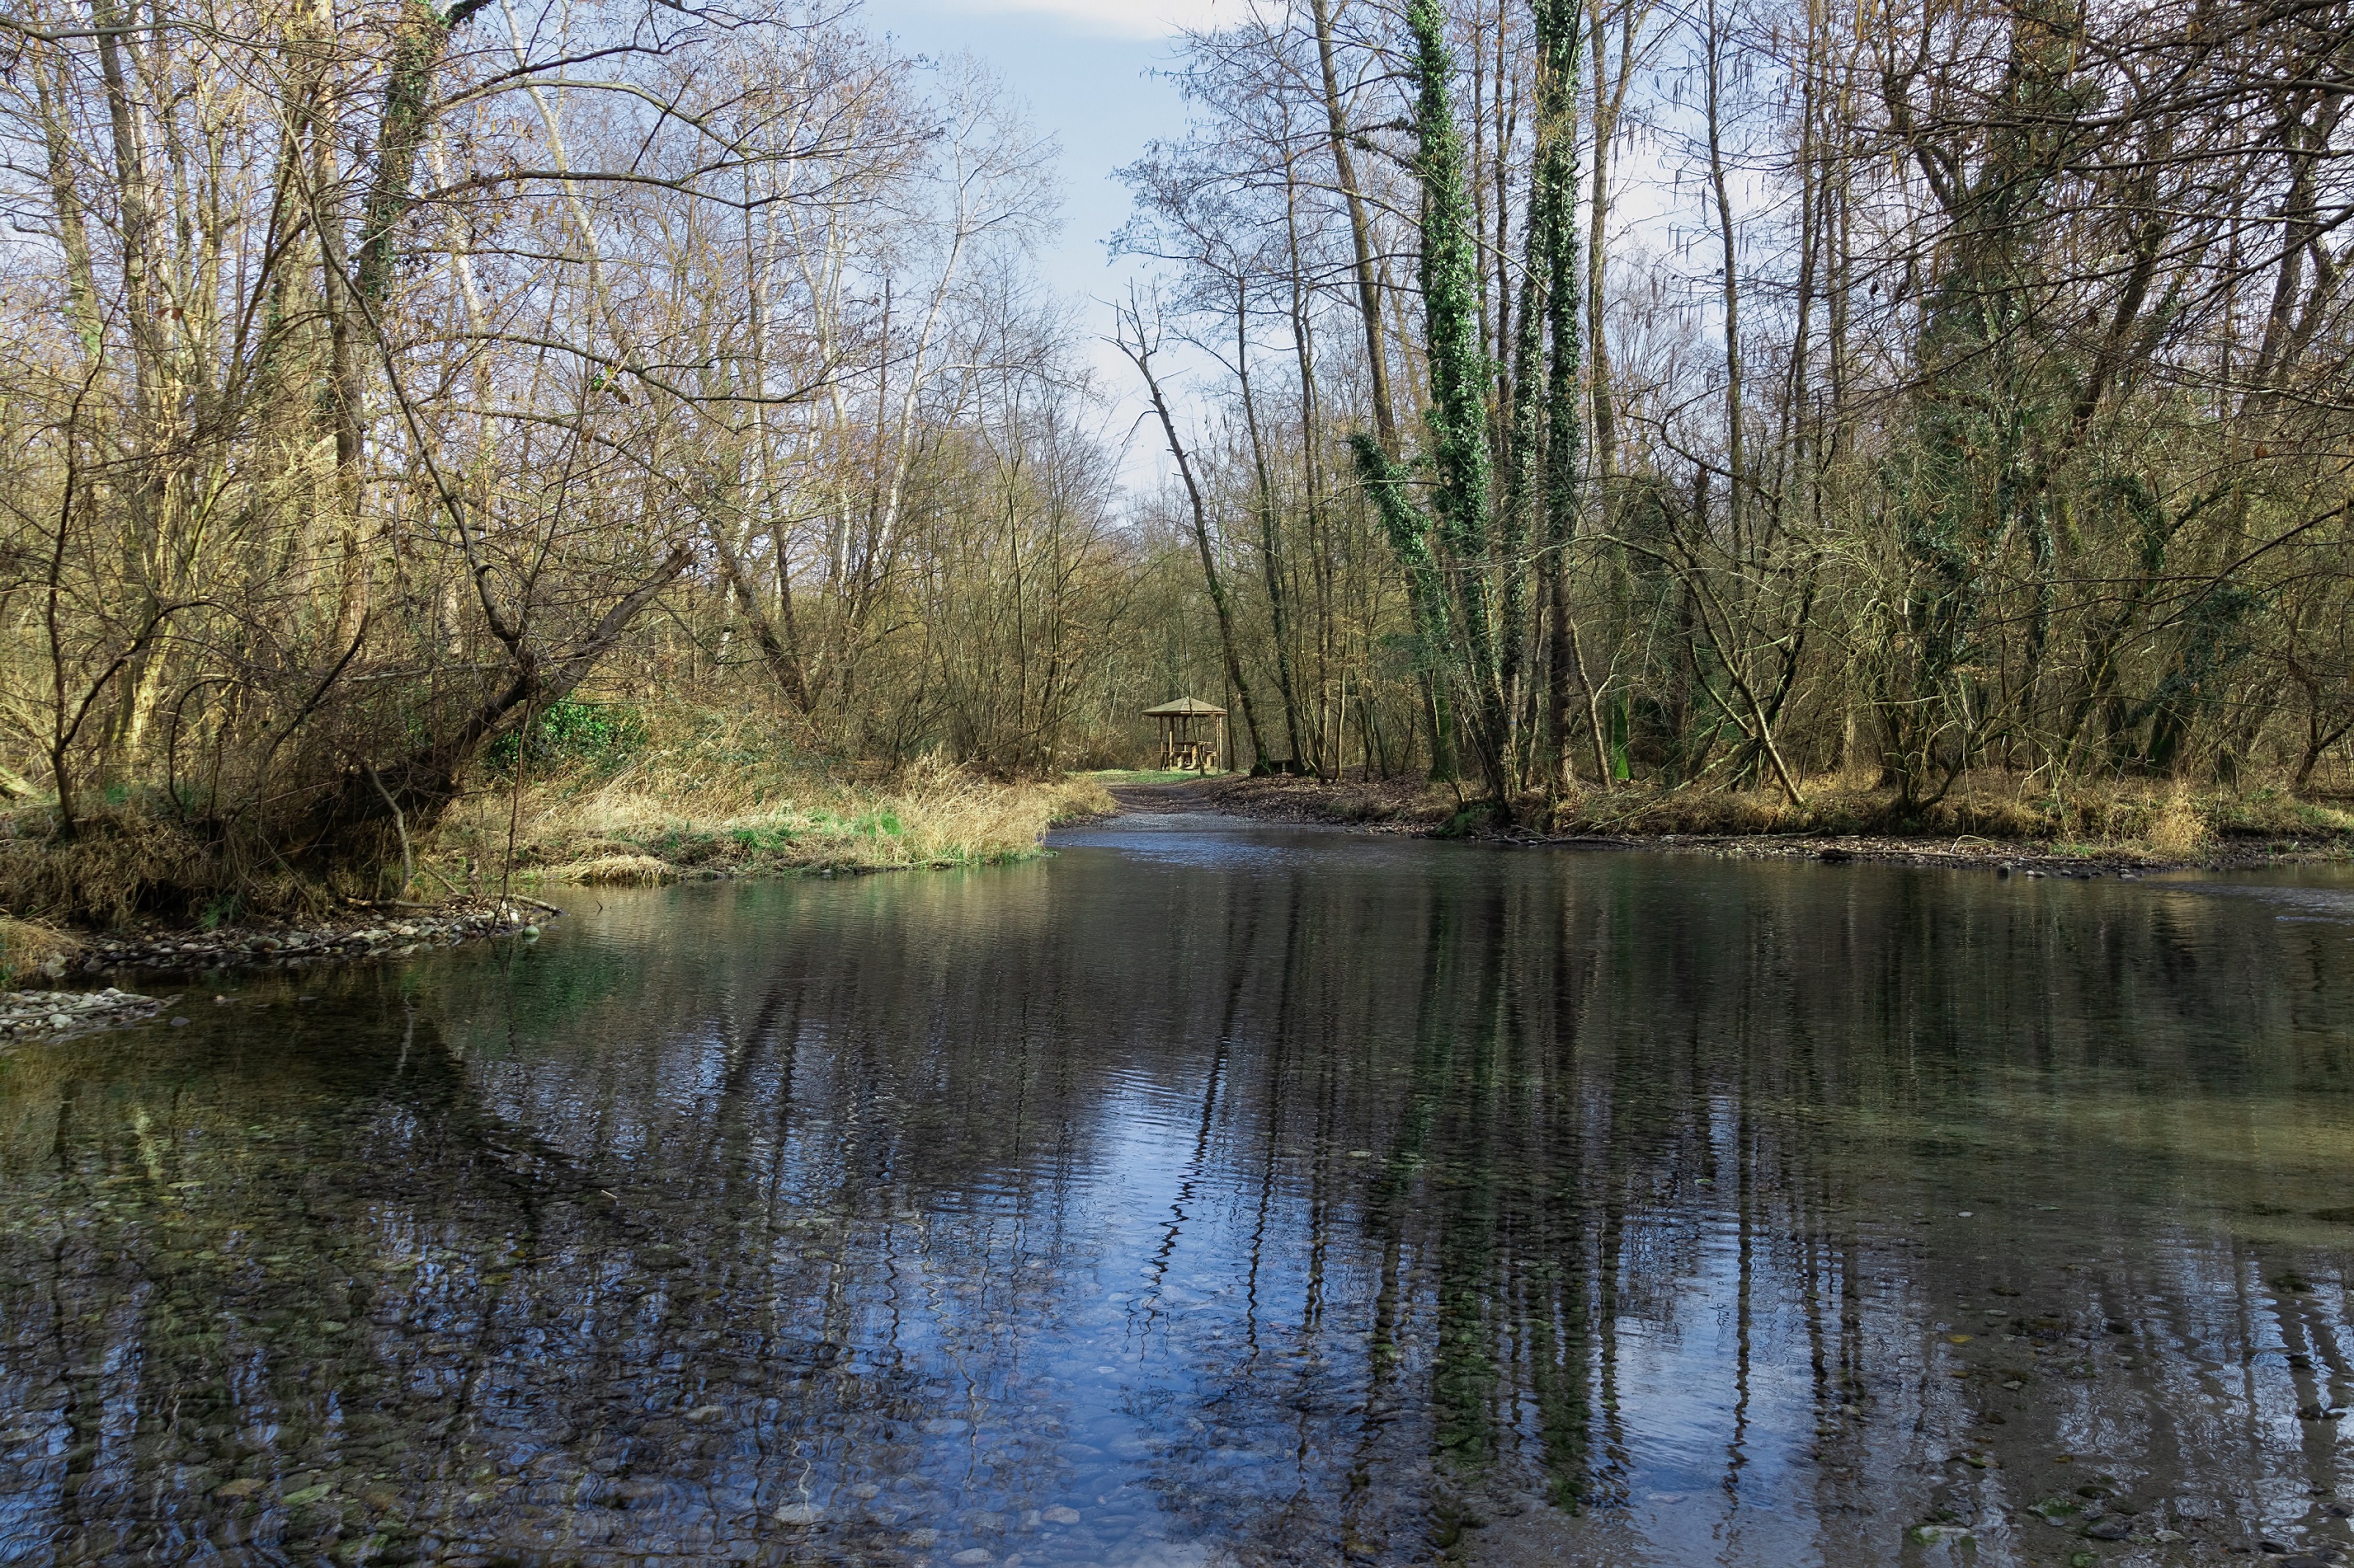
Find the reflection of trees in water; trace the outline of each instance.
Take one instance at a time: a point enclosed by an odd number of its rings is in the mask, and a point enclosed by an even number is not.
[[[2140,1431],[2148,1466],[2250,1447],[2198,1361],[2274,1344],[2313,1363],[2282,1386],[2326,1402],[2344,1353],[2342,1304],[2265,1283],[2314,1255],[2145,1228],[2219,1180],[2199,1159],[2219,1131],[2248,1141],[2247,1170],[2276,1170],[2244,1097],[2312,1087],[2341,1070],[2348,982],[2310,949],[2210,899],[2021,898],[1953,879],[1898,877],[1473,855],[1163,876],[1037,867],[990,877],[717,891],[700,913],[640,900],[505,970],[488,961],[319,983],[326,1000],[242,1022],[44,1047],[0,1063],[0,1408],[25,1412],[0,1456],[0,1530],[17,1545],[58,1530],[89,1559],[153,1538],[175,1510],[289,1548],[335,1534],[397,1556],[463,1542],[582,1552],[808,1539],[775,1510],[818,1504],[828,1549],[883,1551],[919,1525],[1010,1541],[1031,1508],[1080,1502],[1097,1552],[1140,1522],[1212,1531],[1268,1557],[1409,1556],[1532,1491],[1609,1514],[1631,1499],[1662,1346],[1699,1343],[1725,1311],[1720,1384],[1671,1392],[1707,1409],[1721,1449],[1697,1480],[1732,1510],[1808,1455],[1805,1505],[1822,1542],[1887,1543],[1863,1506],[1968,1510],[1967,1478],[1918,1478],[1956,1444],[2063,1446],[2096,1417]],[[1939,1326],[1963,1298],[2011,1309],[2054,1394],[2013,1399],[1993,1372],[1944,1379]],[[1999,1255],[1913,1222],[1958,1193],[2013,1217]],[[2179,1351],[2120,1374],[2107,1319],[2162,1319]],[[196,1503],[244,1477],[270,1481],[257,1499]],[[2068,1204],[2066,1235],[2034,1231],[2042,1202]]]
[[[2018,906],[1939,878],[1880,878],[1864,897],[1819,879],[1808,906],[1731,899],[1661,907],[1625,879],[1507,878],[1419,884],[1384,896],[1389,932],[1337,945],[1366,957],[1349,975],[1393,1022],[1388,1064],[1353,1084],[1338,1141],[1381,1151],[1357,1214],[1337,1217],[1376,1275],[1364,1406],[1378,1421],[1403,1408],[1465,1493],[1440,1488],[1439,1539],[1493,1472],[1539,1473],[1560,1499],[1624,1502],[1630,1459],[1617,1342],[1624,1324],[1674,1337],[1695,1285],[1722,1275],[1727,1319],[1720,1406],[1717,1487],[1737,1510],[1762,1445],[1819,1462],[1812,1508],[1824,1540],[1888,1546],[1887,1502],[1909,1491],[1933,1520],[1954,1482],[1918,1483],[1951,1446],[2066,1449],[2107,1421],[2144,1434],[2121,1446],[2175,1475],[2246,1412],[2163,1357],[2104,1362],[2099,1334],[2121,1314],[2149,1324],[2152,1295],[2179,1304],[2234,1276],[2223,1249],[2158,1232],[2205,1152],[2193,1128],[2105,1152],[2104,1103],[2164,1120],[2209,1093],[2310,1081],[2313,1051],[2310,1004],[2274,993],[2274,935],[2198,896]],[[1923,1204],[2015,1216],[1996,1242],[1912,1239]],[[1330,987],[1330,970],[1286,943],[1274,1016],[1316,1017],[1299,994]],[[2010,1365],[1962,1358],[1950,1384],[1925,1381],[1944,1351],[1942,1328],[2014,1346]],[[2012,1398],[2009,1372],[2033,1377],[2038,1347],[2081,1385],[2066,1399]],[[1761,1407],[1760,1358],[1803,1370],[1807,1408]],[[2183,1324],[2200,1357],[2303,1330]],[[1288,884],[1293,922],[1346,928],[1350,910],[1320,907]],[[1329,1105],[1302,1074],[1265,1093],[1270,1105]],[[2347,988],[2305,947],[2292,956],[2343,1007]],[[1331,1205],[1306,1215],[1318,1260],[1335,1251]],[[2065,1202],[2068,1232],[2033,1234],[2044,1199]],[[1956,1321],[1958,1301],[2002,1307],[2000,1322]],[[1371,1457],[1351,1473],[1357,1494],[1381,1492]],[[1330,1021],[1322,1049],[1345,1054],[1352,1029]],[[1329,1167],[1320,1161],[1303,1181],[1320,1199]],[[1770,1472],[1749,1500],[1776,1501]]]

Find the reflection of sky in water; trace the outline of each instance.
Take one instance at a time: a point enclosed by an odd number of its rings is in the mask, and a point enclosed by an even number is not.
[[[2204,1561],[2226,1546],[2342,1541],[2335,1406],[2354,1402],[2343,1264],[2354,1224],[2349,984],[2335,931],[2280,921],[2348,898],[2327,883],[2062,882],[1637,855],[1514,853],[1188,818],[1060,833],[1054,859],[994,872],[589,895],[543,944],[302,980],[317,1003],[260,980],[186,1028],[37,1047],[0,1061],[0,1561],[126,1562],[165,1553],[367,1563],[783,1561],[1202,1568],[1214,1562],[1718,1563]]]
[[[1109,850],[1133,861],[1227,870],[1278,870],[1293,874],[1317,870],[1362,875],[1384,863],[1411,863],[1414,845],[1321,826],[1274,826],[1206,814],[1170,814],[1116,818],[1101,823],[1055,831],[1048,841],[1055,851]]]
[[[2244,881],[2168,879],[2153,882],[2152,886],[2184,895],[2251,899],[2273,909],[2276,919],[2354,924],[2354,886],[2345,874],[2331,871],[2309,872],[2297,880],[2277,879]],[[2306,880],[2317,876],[2327,880]]]

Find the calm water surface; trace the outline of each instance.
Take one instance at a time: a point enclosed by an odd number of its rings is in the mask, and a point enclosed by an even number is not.
[[[1285,1563],[2080,1563],[2327,1561],[2347,1540],[2354,1481],[2337,1410],[2354,1402],[2354,884],[2338,877],[2068,883],[1869,867],[1473,848],[1171,817],[1068,833],[1054,859],[990,871],[584,895],[545,939],[350,972],[217,980],[181,1003],[193,1023],[24,1048],[0,1059],[0,1563],[603,1563],[648,1561],[1179,1568]]]

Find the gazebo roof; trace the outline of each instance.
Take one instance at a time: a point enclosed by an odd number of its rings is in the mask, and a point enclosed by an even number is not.
[[[1187,695],[1144,711],[1143,716],[1225,716],[1228,711]]]

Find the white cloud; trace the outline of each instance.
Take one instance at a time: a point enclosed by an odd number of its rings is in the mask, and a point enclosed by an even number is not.
[[[1085,31],[1130,37],[1156,39],[1168,37],[1180,26],[1204,27],[1235,18],[1248,0],[936,0],[940,12],[973,15],[1024,15],[1059,19]]]

